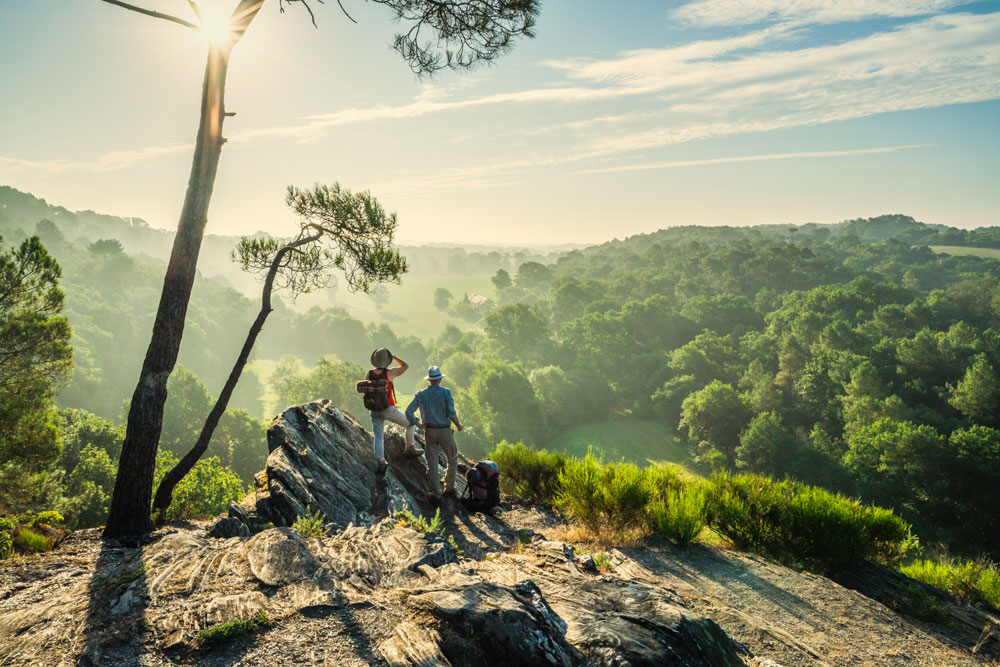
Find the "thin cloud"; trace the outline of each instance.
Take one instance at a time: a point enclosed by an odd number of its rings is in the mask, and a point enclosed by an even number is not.
[[[743,0],[697,0],[681,6],[671,12],[670,17],[684,25],[702,27],[737,26],[769,22],[778,22],[795,25],[806,24],[824,24],[859,21],[878,18],[900,18],[933,15],[967,3],[967,0],[798,0],[791,2],[784,0],[757,0],[750,2]]]
[[[49,174],[59,174],[69,172],[81,172],[100,173],[129,168],[162,156],[190,152],[193,148],[193,144],[170,143],[136,150],[109,152],[92,161],[46,160],[28,160],[6,156],[0,156],[0,173],[22,171],[27,170]]]
[[[999,99],[1000,95],[1000,12],[985,15],[953,14],[916,20],[894,29],[833,44],[805,47],[788,39],[797,33],[787,26],[775,26],[734,37],[697,41],[669,48],[632,50],[604,60],[566,59],[546,63],[563,78],[551,86],[459,99],[451,97],[457,89],[426,88],[409,104],[346,109],[305,117],[296,123],[234,132],[228,136],[233,147],[277,140],[317,141],[339,127],[384,122],[409,122],[427,116],[507,107],[504,131],[527,136],[545,130],[547,145],[538,144],[536,156],[505,160],[493,150],[494,166],[479,159],[476,169],[492,176],[517,169],[588,161],[698,139],[827,123],[889,112]],[[0,156],[0,171],[33,169],[54,174],[70,170],[107,171],[131,167],[162,156],[191,150],[190,144],[167,144],[138,150],[109,153],[92,162],[34,161]],[[535,128],[537,115],[518,112],[517,107],[553,107],[564,117],[572,112],[576,120]],[[922,3],[890,2],[895,11],[913,11],[935,0]],[[462,179],[441,179],[443,187],[461,187]],[[628,113],[612,105],[628,102]],[[493,122],[488,132],[495,135],[500,128]],[[486,181],[473,181],[470,186],[488,186]],[[820,3],[811,1],[802,6],[817,7]]]
[[[670,161],[628,165],[582,170],[575,173],[581,174],[612,173],[684,167],[763,161],[809,158],[822,158],[851,156],[894,152],[926,147],[932,144],[911,144],[876,148],[802,152],[793,152],[745,156],[740,156],[682,161]]]

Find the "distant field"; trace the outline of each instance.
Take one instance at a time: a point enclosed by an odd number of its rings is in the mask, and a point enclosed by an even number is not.
[[[603,454],[606,460],[622,460],[642,464],[649,460],[662,460],[680,463],[688,462],[689,457],[686,447],[662,425],[650,421],[628,418],[618,418],[572,428],[547,444],[545,448],[551,451],[563,451],[572,456],[585,456],[589,447]]]
[[[491,298],[495,296],[490,274],[464,276],[448,275],[410,277],[404,276],[402,285],[387,284],[389,299],[380,314],[371,297],[363,294],[351,294],[342,289],[336,292],[333,300],[319,295],[299,300],[300,304],[307,307],[316,304],[324,307],[339,306],[346,308],[352,315],[363,322],[386,323],[399,335],[414,335],[424,341],[439,336],[446,324],[450,323],[464,330],[471,329],[474,325],[458,318],[448,316],[434,307],[434,292],[439,287],[444,287],[452,293],[456,302],[462,300],[465,295],[479,294]]]
[[[975,247],[953,246],[929,246],[934,252],[959,256],[964,255],[1000,259],[1000,249]]]

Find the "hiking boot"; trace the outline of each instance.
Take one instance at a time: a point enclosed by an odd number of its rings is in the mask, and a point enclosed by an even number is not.
[[[457,495],[455,489],[450,489],[452,490],[447,490],[443,492],[443,497],[453,498]]]
[[[375,470],[376,474],[383,474],[386,472],[388,465],[387,461],[383,459],[376,461]]]
[[[433,505],[438,505],[441,501],[441,496],[432,493],[428,493],[427,498],[428,502]]]
[[[403,453],[403,457],[413,459],[418,458],[424,454],[424,451],[414,448],[404,449]]]

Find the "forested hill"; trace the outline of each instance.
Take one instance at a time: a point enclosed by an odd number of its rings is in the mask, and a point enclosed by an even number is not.
[[[103,239],[116,239],[128,254],[145,255],[165,262],[169,255],[173,237],[173,232],[151,227],[143,219],[135,217],[124,218],[87,211],[72,211],[8,186],[0,185],[0,232],[9,244],[36,233],[43,237],[52,233],[53,226],[41,222],[47,220],[58,228],[60,238],[73,242],[91,243]],[[454,244],[432,244],[424,246],[401,246],[412,274],[433,273],[447,273],[466,274],[484,269],[495,271],[500,268],[516,269],[518,263],[531,260],[545,260],[550,254],[578,246],[567,244],[550,248],[512,247],[501,249],[485,246],[461,246]],[[256,294],[259,286],[253,277],[241,272],[231,258],[231,253],[240,237],[207,233],[199,255],[200,272],[208,276],[220,276],[242,292]],[[293,236],[297,229],[293,223],[288,228],[288,237]]]
[[[684,241],[696,241],[715,245],[728,243],[741,239],[762,239],[767,238],[793,241],[804,239],[821,242],[853,237],[864,243],[877,243],[893,239],[912,245],[943,245],[973,247],[1000,248],[1000,227],[987,227],[970,230],[925,223],[903,214],[891,214],[867,218],[860,218],[829,224],[810,223],[800,224],[777,224],[750,226],[720,226],[716,227],[694,226],[678,226],[629,237],[623,243],[628,246],[639,247],[656,243],[674,243]],[[607,246],[622,242],[612,241]]]
[[[231,405],[236,408],[210,450],[247,479],[266,453],[260,420],[287,406],[324,396],[358,415],[362,405],[352,389],[372,348],[386,346],[417,368],[442,364],[464,423],[460,447],[475,457],[505,440],[584,455],[591,445],[612,459],[677,461],[707,472],[726,469],[793,478],[894,508],[928,541],[943,541],[962,554],[1000,556],[1000,515],[984,510],[1000,503],[1000,259],[972,254],[940,254],[926,243],[968,244],[995,237],[996,228],[965,231],[929,225],[899,215],[827,225],[675,228],[551,256],[498,249],[403,249],[421,267],[375,301],[369,318],[334,302],[302,311],[277,302]],[[0,231],[7,247],[35,233],[61,264],[75,370],[69,384],[60,388],[58,403],[119,421],[146,346],[163,270],[161,261],[131,254],[117,238],[94,238],[115,232],[165,243],[166,235],[131,221],[59,210],[8,188],[0,191]],[[170,380],[162,448],[180,454],[193,440],[246,332],[256,301],[215,279],[197,280],[177,370]],[[396,383],[401,401],[424,381],[413,371]],[[68,418],[66,452],[84,446],[74,440],[74,418]],[[68,458],[62,475],[69,481],[78,461]],[[110,478],[93,483],[110,492]],[[998,254],[984,245],[974,251]]]

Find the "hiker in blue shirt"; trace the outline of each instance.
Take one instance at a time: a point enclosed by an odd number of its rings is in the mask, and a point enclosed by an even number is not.
[[[427,463],[428,499],[432,502],[439,502],[441,498],[441,485],[438,473],[439,450],[443,450],[448,462],[448,466],[444,482],[444,496],[455,496],[455,479],[457,471],[457,447],[451,426],[453,422],[459,432],[463,429],[454,407],[454,401],[450,390],[439,385],[444,375],[438,366],[431,366],[425,379],[429,381],[431,385],[416,393],[405,411],[405,415],[409,423],[425,430],[425,451]],[[421,420],[417,419],[415,412],[419,407]]]

